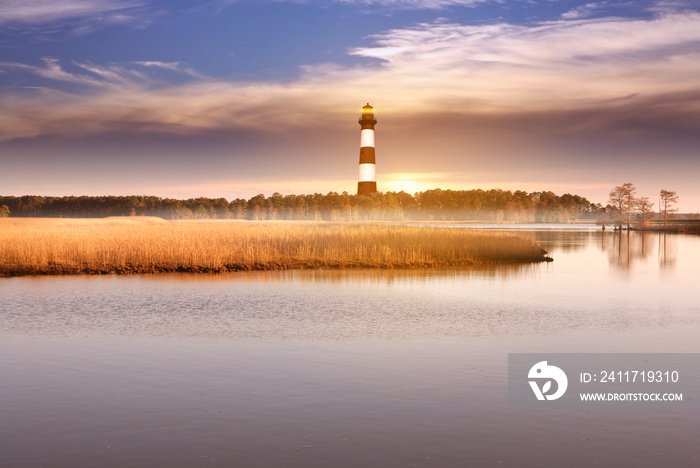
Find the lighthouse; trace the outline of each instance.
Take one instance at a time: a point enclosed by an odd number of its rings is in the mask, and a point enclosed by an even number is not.
[[[358,122],[361,126],[361,142],[360,147],[359,170],[358,195],[377,192],[376,177],[376,166],[375,151],[374,128],[377,122],[374,116],[373,107],[368,103],[363,107],[361,117]]]

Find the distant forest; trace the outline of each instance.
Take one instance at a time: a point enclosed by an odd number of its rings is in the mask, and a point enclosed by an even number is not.
[[[364,195],[331,192],[327,194],[285,195],[275,193],[268,197],[260,193],[247,200],[240,198],[230,201],[223,198],[195,198],[182,200],[152,196],[77,196],[55,197],[33,196],[0,196],[0,207],[6,208],[10,217],[75,217],[90,218],[114,216],[154,216],[169,219],[238,219],[261,220],[317,220],[340,221],[367,220],[478,220],[502,222],[565,222],[580,219],[596,219],[615,209],[589,202],[586,198],[568,193],[560,196],[548,191],[544,192],[505,191],[500,189],[459,191],[435,189],[411,195],[404,192],[380,192]]]

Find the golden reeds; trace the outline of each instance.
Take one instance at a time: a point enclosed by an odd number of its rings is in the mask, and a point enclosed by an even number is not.
[[[545,260],[545,251],[532,240],[510,234],[446,228],[400,226],[379,224],[291,222],[199,221],[166,221],[159,218],[134,218],[95,219],[0,219],[0,275],[141,273],[181,271],[186,272],[216,272],[246,270],[365,267],[370,268],[403,268],[453,266],[499,262],[535,262]]]

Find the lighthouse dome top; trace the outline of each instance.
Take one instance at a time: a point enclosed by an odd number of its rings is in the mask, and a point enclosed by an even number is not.
[[[363,114],[369,114],[373,113],[373,107],[368,103],[364,106],[363,107]]]

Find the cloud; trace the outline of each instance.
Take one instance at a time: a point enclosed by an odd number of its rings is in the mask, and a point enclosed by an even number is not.
[[[688,12],[693,11],[697,9],[697,4],[696,0],[656,0],[648,7],[649,11],[659,14],[670,14]]]
[[[147,89],[162,83],[149,76],[146,72],[129,68],[119,64],[97,65],[90,62],[70,62],[75,71],[67,71],[60,63],[58,59],[52,58],[42,58],[43,66],[30,65],[13,62],[0,62],[0,72],[8,70],[22,71],[49,80],[76,84],[94,88],[111,88],[112,92],[118,93],[127,90]],[[200,79],[205,77],[189,67],[185,66],[180,62],[142,61],[137,61],[131,63],[141,68],[166,70]]]
[[[180,62],[173,62],[151,61],[134,61],[133,64],[144,67],[160,69],[167,70],[179,73],[183,73],[197,78],[206,78],[201,74],[197,72],[197,71],[190,67],[185,66]]]
[[[174,71],[178,70],[180,66],[180,62],[172,62],[150,61],[135,61],[134,64],[146,67],[152,67],[165,69]]]
[[[127,20],[128,16],[118,13],[142,5],[142,3],[136,3],[123,0],[3,0],[0,4],[0,23],[23,23],[38,24],[61,20],[87,17],[108,14],[113,14],[114,21]]]
[[[591,2],[577,7],[562,14],[561,17],[568,20],[576,19],[580,19],[587,18],[593,16],[596,12],[602,8],[607,6],[607,2]]]
[[[146,76],[136,71],[127,69],[119,65],[98,66],[88,62],[73,62],[72,65],[86,73],[67,72],[56,58],[42,58],[44,66],[37,66],[8,62],[0,62],[0,70],[12,69],[22,71],[50,80],[76,84],[94,88],[110,88],[115,89],[115,85],[130,86],[135,86],[137,81],[146,82]],[[118,86],[117,91],[123,89]]]
[[[19,63],[9,62],[0,62],[0,70],[15,70],[27,72],[42,78],[54,81],[66,82],[80,84],[86,86],[103,86],[103,82],[95,78],[83,75],[73,74],[66,72],[57,59],[49,58],[43,58],[44,66],[36,66]]]
[[[638,93],[646,96],[699,89],[695,77],[700,70],[697,45],[700,41],[699,13],[690,13],[665,16],[649,20],[627,20],[607,19],[580,21],[564,21],[532,26],[501,24],[478,26],[443,23],[421,24],[413,28],[392,30],[374,37],[375,46],[350,50],[354,56],[380,59],[383,74],[393,76],[394,81],[404,84],[403,91],[415,90],[416,96],[425,95],[430,99],[449,96],[452,102],[494,109],[508,106],[511,110],[571,106]],[[431,93],[421,92],[428,82],[439,91]]]
[[[472,7],[484,3],[502,3],[502,0],[323,0],[320,2],[345,4],[357,7],[374,7],[383,9],[406,10],[437,10],[452,6]],[[238,2],[240,0],[220,0],[220,4],[224,6]],[[278,1],[283,1],[299,3],[304,3],[306,0],[275,0]]]
[[[353,5],[372,6],[387,8],[412,10],[427,9],[440,9],[451,6],[466,6],[470,7],[483,3],[496,2],[499,0],[334,0],[340,3],[344,3]]]
[[[447,128],[456,131],[469,125],[540,134],[598,131],[632,135],[636,132],[700,132],[700,48],[699,12],[667,14],[651,19],[590,19],[525,26],[504,23],[480,26],[441,22],[423,23],[410,28],[394,29],[372,37],[373,46],[352,49],[348,53],[368,60],[352,67],[324,64],[303,67],[299,79],[289,82],[239,82],[198,79],[177,86],[150,79],[149,68],[195,74],[178,62],[143,61],[133,63],[139,70],[113,65],[74,63],[75,71],[67,72],[55,59],[46,59],[43,67],[0,63],[0,68],[14,67],[49,79],[72,82],[94,90],[89,93],[69,93],[45,90],[35,93],[1,94],[0,140],[51,134],[88,134],[113,131],[158,132],[184,135],[240,129],[271,133],[318,132],[344,125],[357,106],[369,100],[397,126]]]

